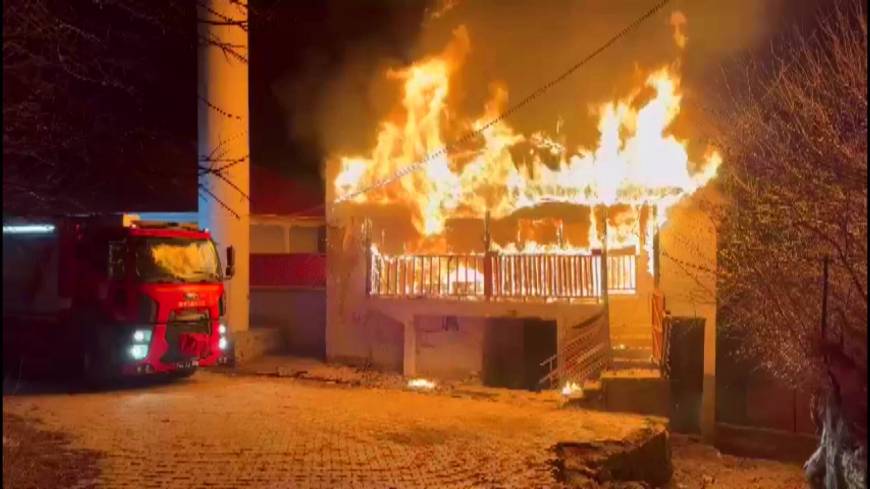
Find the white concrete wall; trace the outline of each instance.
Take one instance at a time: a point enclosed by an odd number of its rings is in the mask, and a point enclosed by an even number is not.
[[[320,219],[314,219],[310,218],[300,219],[288,216],[274,215],[256,215],[251,218],[251,253],[320,253],[319,243],[320,233],[326,224]]]
[[[715,420],[716,314],[716,281],[714,273],[703,272],[704,269],[716,271],[717,235],[711,216],[702,208],[705,201],[716,198],[712,191],[702,192],[671,209],[667,222],[660,231],[661,265],[660,287],[665,296],[667,309],[675,316],[701,317],[705,320],[704,343],[704,384],[701,411],[701,422],[702,434],[709,439],[713,437]]]
[[[483,347],[486,328],[486,320],[482,318],[457,318],[454,328],[445,328],[444,316],[418,316],[415,321],[417,374],[421,376],[448,379],[463,379],[472,376],[479,376],[483,367]]]
[[[291,225],[288,229],[288,248],[287,252],[292,253],[318,253],[319,227],[303,226],[297,226]]]
[[[253,223],[251,226],[251,253],[256,254],[260,253],[265,254],[272,254],[287,253],[288,246],[287,239],[287,231],[286,226],[275,224],[261,224]]]

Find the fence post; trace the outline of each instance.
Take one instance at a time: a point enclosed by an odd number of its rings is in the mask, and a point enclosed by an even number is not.
[[[658,206],[652,206],[653,234],[653,255],[651,258],[653,261],[653,268],[654,288],[658,289],[660,285],[660,241],[658,225],[657,221],[658,217]]]
[[[493,287],[493,264],[491,248],[490,216],[490,212],[487,210],[484,217],[484,268],[484,295],[487,300],[491,299]]]
[[[371,295],[371,276],[373,260],[371,246],[371,222],[369,219],[365,219],[363,223],[363,239],[365,254],[365,291],[367,297]]]
[[[601,281],[601,296],[602,302],[606,305],[608,301],[609,284],[608,283],[609,270],[608,255],[608,245],[607,241],[608,237],[608,226],[607,222],[608,216],[608,210],[606,206],[601,206],[602,210],[602,215],[601,240],[602,244],[601,255],[601,269],[600,273]]]
[[[602,208],[602,240],[602,258],[601,274],[602,288],[602,299],[604,310],[604,336],[603,340],[606,346],[606,355],[605,364],[609,367],[611,362],[612,354],[612,347],[610,339],[609,306],[609,297],[608,270],[609,266],[608,259],[608,208],[605,204]]]

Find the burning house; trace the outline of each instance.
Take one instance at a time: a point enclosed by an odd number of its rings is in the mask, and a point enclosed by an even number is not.
[[[507,89],[495,84],[479,116],[460,122],[448,104],[452,76],[460,69],[471,40],[461,27],[442,53],[388,74],[403,91],[395,111],[377,129],[376,144],[368,155],[331,157],[327,170],[328,228],[326,353],[330,360],[372,365],[421,377],[456,378],[475,376],[488,385],[527,388],[554,387],[595,377],[608,368],[653,367],[660,358],[661,327],[665,298],[672,312],[706,318],[706,374],[712,375],[715,316],[715,303],[699,297],[697,280],[685,266],[715,267],[715,235],[696,204],[696,197],[715,175],[721,159],[712,148],[692,148],[698,157],[689,157],[689,144],[671,134],[669,128],[680,113],[681,96],[678,62],[647,73],[643,86],[619,100],[600,103],[596,111],[598,139],[594,148],[566,148],[560,126],[555,134],[522,134],[498,116],[507,108]],[[454,130],[466,134],[444,150]]]

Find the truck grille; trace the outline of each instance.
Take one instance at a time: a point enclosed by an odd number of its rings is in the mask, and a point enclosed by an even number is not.
[[[161,361],[165,363],[173,363],[188,360],[195,357],[183,354],[180,349],[180,339],[181,335],[190,333],[207,334],[211,334],[210,322],[207,316],[195,321],[171,321],[167,323],[166,330],[166,340],[168,344],[168,351],[161,357]]]

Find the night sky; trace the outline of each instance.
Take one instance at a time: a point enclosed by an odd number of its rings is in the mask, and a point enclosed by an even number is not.
[[[353,2],[349,1],[301,0],[297,1],[268,0],[253,3],[260,8],[253,19],[250,37],[251,52],[250,79],[251,142],[253,164],[269,166],[288,176],[319,177],[323,154],[318,139],[317,128],[310,124],[307,115],[316,112],[325,84],[339,75],[338,69],[346,63],[349,56],[362,45],[372,47],[372,55],[402,58],[413,43],[422,20],[426,2],[416,1]]]

